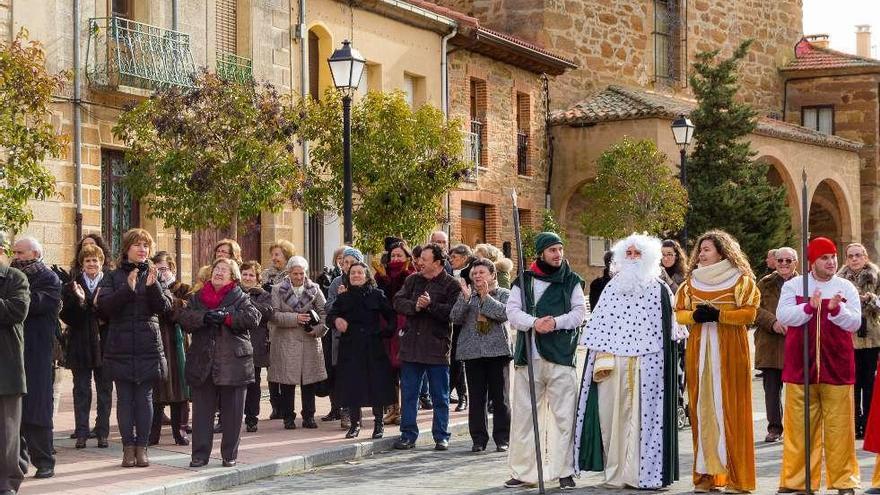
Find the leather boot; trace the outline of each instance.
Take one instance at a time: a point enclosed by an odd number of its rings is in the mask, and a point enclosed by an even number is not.
[[[468,407],[468,398],[466,394],[462,394],[456,407],[454,410],[457,412],[461,412],[467,409]]]
[[[148,467],[150,464],[148,455],[147,451],[147,447],[137,446],[135,450],[136,464],[137,467]]]
[[[382,420],[383,423],[387,425],[394,425],[400,423],[400,408],[398,404],[393,404],[395,405],[390,406],[389,410]]]
[[[134,467],[136,464],[136,456],[135,452],[137,447],[131,445],[123,447],[123,458],[121,466],[124,467]]]

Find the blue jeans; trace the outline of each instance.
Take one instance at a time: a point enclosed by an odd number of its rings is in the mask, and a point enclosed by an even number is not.
[[[400,431],[402,440],[413,441],[417,439],[419,432],[417,423],[418,399],[423,378],[426,374],[431,396],[434,405],[433,414],[432,435],[435,442],[448,441],[451,435],[448,428],[449,412],[449,366],[407,362],[402,362],[401,371],[401,381],[402,411]]]

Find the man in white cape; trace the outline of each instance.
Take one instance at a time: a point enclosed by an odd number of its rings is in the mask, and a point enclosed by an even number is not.
[[[670,288],[660,279],[661,241],[651,236],[634,234],[614,244],[612,251],[616,273],[605,288],[580,341],[589,350],[582,381],[575,434],[575,471],[603,471],[605,487],[652,489],[667,486],[678,479],[677,408],[677,347],[674,342],[687,337],[687,330],[675,322]]]

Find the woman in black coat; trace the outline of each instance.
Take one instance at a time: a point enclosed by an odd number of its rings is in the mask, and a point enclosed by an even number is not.
[[[77,257],[76,269],[72,273],[76,278],[62,288],[62,309],[59,318],[67,325],[65,365],[73,374],[73,399],[74,403],[76,448],[85,448],[89,433],[89,416],[92,400],[92,376],[97,390],[97,412],[94,431],[99,448],[108,448],[109,420],[112,398],[112,381],[103,374],[103,348],[107,339],[107,323],[99,318],[95,303],[98,285],[106,274],[103,269],[105,265],[105,254],[96,244],[81,247]]]
[[[385,328],[393,329],[396,324],[396,313],[382,291],[377,288],[366,265],[360,261],[352,264],[344,284],[347,288],[346,292],[338,295],[327,318],[327,323],[340,333],[337,367],[336,393],[341,406],[349,408],[351,424],[345,438],[353,438],[359,435],[361,423],[361,407],[371,406],[374,417],[373,438],[381,438],[384,432],[383,419],[384,407],[396,403],[392,370],[384,345]]]
[[[236,466],[246,389],[254,379],[253,350],[249,334],[259,326],[261,315],[251,302],[251,297],[239,288],[241,275],[238,265],[233,259],[220,259],[213,261],[211,279],[202,288],[191,296],[187,306],[178,313],[178,321],[185,331],[192,334],[192,341],[186,359],[186,381],[192,387],[193,419],[191,468],[206,466],[213,447],[213,418],[218,409],[218,399],[224,415],[222,432],[221,451],[224,467]]]
[[[274,310],[271,301],[271,293],[262,288],[262,266],[256,261],[247,261],[241,265],[241,287],[250,297],[253,304],[261,314],[260,325],[250,333],[253,350],[254,374],[254,382],[248,385],[245,403],[245,419],[246,429],[249,433],[258,431],[258,418],[260,411],[261,387],[261,369],[269,367],[269,337],[268,324]]]
[[[103,278],[98,289],[97,304],[99,316],[108,322],[107,344],[104,349],[103,364],[104,370],[114,382],[117,395],[117,419],[123,444],[123,467],[149,467],[147,448],[153,414],[152,393],[155,382],[164,378],[167,368],[159,328],[159,316],[171,310],[171,300],[157,282],[157,271],[149,260],[154,243],[150,234],[142,229],[132,229],[123,234],[123,245],[117,269]]]

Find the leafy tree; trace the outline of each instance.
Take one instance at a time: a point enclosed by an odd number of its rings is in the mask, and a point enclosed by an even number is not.
[[[541,217],[540,229],[536,229],[529,227],[522,227],[522,241],[523,255],[526,262],[535,259],[537,255],[534,248],[534,240],[538,233],[543,232],[553,232],[560,236],[564,242],[567,235],[566,230],[557,220],[552,210],[548,209],[544,209],[540,211]]]
[[[286,111],[286,102],[271,84],[227,82],[213,74],[202,73],[195,79],[193,89],[171,88],[160,92],[123,113],[113,131],[129,146],[125,156],[129,167],[125,182],[132,193],[148,206],[150,214],[163,220],[166,224],[188,230],[229,227],[231,237],[237,236],[238,221],[252,218],[264,210],[279,211],[300,187],[302,174],[294,153],[298,120]]]
[[[12,41],[0,48],[0,228],[0,230],[16,232],[25,227],[34,217],[27,203],[32,199],[43,200],[55,193],[55,177],[42,163],[48,157],[60,157],[67,142],[67,137],[56,134],[49,119],[49,109],[53,92],[62,88],[67,78],[66,74],[49,74],[45,66],[45,54],[40,42],[29,40],[26,30],[21,30]]]
[[[581,228],[587,234],[611,239],[624,237],[635,232],[645,232],[657,236],[664,236],[683,227],[687,204],[687,193],[668,165],[666,155],[657,149],[655,143],[649,140],[635,141],[625,136],[621,141],[608,148],[597,160],[598,170],[596,179],[584,187],[581,192],[586,199],[588,207],[580,216]]]
[[[745,40],[728,59],[716,61],[719,51],[699,52],[690,82],[699,104],[690,116],[695,126],[695,148],[687,163],[690,200],[692,207],[688,220],[689,229],[693,237],[712,228],[724,229],[736,238],[754,265],[763,260],[767,250],[784,244],[791,236],[791,226],[784,188],[771,185],[767,180],[768,164],[754,161],[757,152],[752,150],[747,136],[756,128],[756,113],[749,105],[735,100],[738,89],[738,67],[747,53],[752,40]]]
[[[371,92],[352,105],[352,176],[354,201],[352,222],[356,233],[355,243],[362,248],[376,252],[381,251],[384,236],[395,235],[408,240],[424,238],[442,218],[442,196],[458,184],[465,174],[467,163],[463,161],[462,123],[456,120],[447,121],[440,110],[426,104],[417,109],[411,109],[401,91],[391,93]],[[331,209],[341,212],[343,207],[342,112],[341,95],[331,88],[320,101],[305,97],[292,112],[305,117],[299,135],[311,142],[310,161],[301,195],[295,199],[313,213]]]

